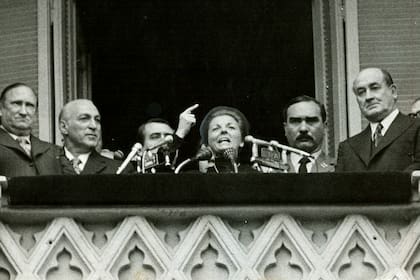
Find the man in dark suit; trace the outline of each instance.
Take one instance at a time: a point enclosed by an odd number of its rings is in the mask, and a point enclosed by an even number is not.
[[[137,138],[142,145],[142,152],[151,149],[145,156],[146,158],[146,168],[145,172],[172,172],[178,156],[178,150],[183,143],[185,138],[196,123],[196,119],[193,111],[200,105],[196,104],[189,107],[179,115],[179,121],[176,131],[171,127],[168,121],[158,118],[149,119],[138,128]],[[164,165],[163,153],[158,150],[160,149],[164,152],[170,152],[168,155],[172,163],[169,167]],[[161,148],[152,148],[158,146],[163,143],[168,136],[172,136],[172,143],[165,145]]]
[[[60,163],[63,174],[115,174],[121,162],[102,156],[95,150],[101,138],[101,117],[95,105],[90,100],[84,99],[78,99],[69,102],[63,108],[59,116],[59,128],[64,140],[64,147],[60,156]],[[128,166],[126,172],[132,171],[134,167]]]
[[[311,158],[292,153],[288,154],[288,168],[287,172],[292,173],[307,173],[330,172],[334,172],[334,161],[326,155],[322,149],[322,146],[325,135],[325,131],[327,127],[326,113],[325,106],[311,96],[301,95],[290,100],[284,108],[283,113],[285,134],[287,138],[289,146],[299,149],[311,154]]]
[[[35,118],[37,106],[37,97],[32,89],[24,83],[15,83],[6,87],[0,94],[0,112],[1,116],[0,137],[0,175],[9,177],[22,176],[47,175],[60,173],[59,167],[56,163],[57,149],[55,145],[43,141],[31,134]]]
[[[358,102],[361,112],[369,122],[367,128],[360,133],[340,143],[339,147],[336,171],[411,171],[420,167],[420,120],[413,119],[399,112],[397,105],[397,89],[390,74],[385,70],[377,68],[368,68],[361,71],[358,75],[353,84],[353,90]]]

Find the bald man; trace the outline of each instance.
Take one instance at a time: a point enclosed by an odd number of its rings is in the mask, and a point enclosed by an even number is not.
[[[11,177],[59,174],[60,170],[56,162],[58,147],[52,144],[43,141],[31,134],[36,115],[37,107],[37,97],[33,89],[23,83],[15,83],[6,86],[0,94],[0,114],[1,118],[0,133],[0,175]]]
[[[121,163],[118,161],[110,159],[100,155],[96,150],[101,137],[101,117],[97,108],[90,100],[84,99],[77,99],[66,104],[61,111],[59,117],[59,128],[64,140],[64,147],[60,159],[60,163],[63,174],[115,174]],[[130,173],[133,169],[130,165],[125,172]]]
[[[360,71],[353,84],[353,90],[356,97],[362,114],[369,122],[367,128],[360,133],[346,140],[339,145],[337,164],[336,171],[411,171],[420,167],[420,120],[411,118],[398,111],[397,104],[397,100],[398,96],[397,89],[389,72],[379,68],[367,68]]]

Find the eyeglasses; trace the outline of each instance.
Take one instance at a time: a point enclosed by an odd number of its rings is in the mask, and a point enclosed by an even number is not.
[[[418,111],[414,113],[409,113],[408,116],[412,118],[420,118],[420,111]]]

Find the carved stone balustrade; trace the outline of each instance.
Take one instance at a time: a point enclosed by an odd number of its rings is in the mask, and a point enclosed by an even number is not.
[[[170,280],[233,279],[243,280],[346,279],[358,280],[379,279],[420,279],[420,206],[418,202],[418,176],[400,173],[359,173],[355,174],[309,174],[305,176],[290,174],[236,174],[212,176],[198,174],[134,176],[65,176],[13,178],[2,185],[2,206],[0,210],[0,279],[48,279],[104,279],[141,280],[164,279]]]

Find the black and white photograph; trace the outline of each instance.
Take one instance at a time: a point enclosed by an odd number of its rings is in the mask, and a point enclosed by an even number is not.
[[[0,280],[388,280],[420,280],[420,0],[0,0]]]

